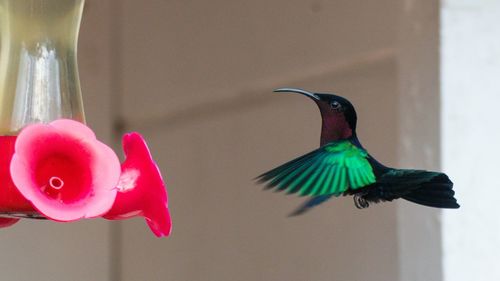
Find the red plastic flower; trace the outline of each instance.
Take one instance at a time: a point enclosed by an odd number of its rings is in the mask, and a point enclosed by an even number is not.
[[[15,218],[0,217],[0,228],[3,228],[11,226],[19,221],[19,219]]]
[[[58,221],[72,221],[80,219],[97,217],[107,212],[111,207],[116,197],[117,191],[116,187],[120,174],[120,163],[115,153],[106,145],[98,141],[92,130],[83,124],[72,120],[60,119],[47,124],[37,124],[28,126],[21,131],[15,143],[15,151],[10,166],[10,170],[13,182],[24,197],[29,200],[38,211],[50,219]]]
[[[34,209],[32,205],[19,191],[13,182],[10,173],[10,165],[12,157],[14,153],[15,143],[18,136],[0,136],[0,183],[1,181],[0,190],[0,213],[10,215],[14,214],[17,215],[35,215],[39,213]]]
[[[137,215],[145,217],[147,223],[154,234],[158,237],[168,236],[171,232],[171,219],[168,207],[168,198],[165,185],[158,168],[154,161],[144,140],[140,134],[136,133],[128,133],[123,136],[123,146],[126,158],[121,167],[122,171],[118,185],[118,192],[115,203],[109,212],[103,217],[110,220],[128,218]]]

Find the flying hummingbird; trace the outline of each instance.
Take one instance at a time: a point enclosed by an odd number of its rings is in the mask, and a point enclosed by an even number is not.
[[[257,177],[258,182],[266,183],[266,189],[272,189],[312,197],[290,215],[299,215],[333,197],[352,195],[357,208],[367,208],[370,204],[402,198],[411,202],[431,207],[442,208],[459,208],[457,201],[454,197],[453,184],[446,174],[442,173],[422,170],[398,169],[387,167],[380,163],[363,148],[356,134],[357,115],[353,105],[345,98],[335,95],[323,93],[312,93],[301,89],[287,88],[280,88],[273,92],[285,92],[302,94],[314,101],[319,108],[322,119],[322,125],[320,143],[320,148],[288,162]]]

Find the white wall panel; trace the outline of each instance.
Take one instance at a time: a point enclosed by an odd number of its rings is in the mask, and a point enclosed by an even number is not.
[[[500,130],[498,124],[500,117],[498,106],[500,99],[499,79],[500,75],[500,3],[496,1],[470,1],[448,0],[443,2],[441,35],[442,45],[441,72],[443,97],[442,126],[443,166],[454,179],[457,195],[462,205],[460,212],[445,212],[443,218],[443,253],[445,281],[454,281],[475,280],[479,281],[492,280],[500,280],[500,269],[498,265],[500,244],[500,220],[498,214],[498,200],[500,193],[498,176],[500,152],[497,148],[500,141]]]

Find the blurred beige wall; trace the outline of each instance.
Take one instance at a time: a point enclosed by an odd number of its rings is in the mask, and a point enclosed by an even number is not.
[[[115,25],[121,41],[112,45],[121,58],[115,70],[120,73],[121,115],[127,130],[138,130],[146,136],[167,180],[174,223],[173,236],[165,240],[156,240],[140,220],[122,223],[123,245],[121,280],[362,280],[385,281],[398,279],[398,242],[395,204],[385,204],[361,211],[355,208],[351,198],[336,199],[300,218],[286,218],[287,214],[301,203],[302,199],[264,191],[251,180],[258,174],[318,146],[319,140],[320,118],[315,105],[303,97],[273,94],[272,89],[284,86],[301,87],[315,91],[334,91],[351,99],[359,111],[359,134],[366,147],[382,161],[395,165],[397,146],[397,77],[395,50],[397,9],[392,1],[130,1],[118,3],[119,23]]]
[[[0,250],[11,255],[0,255],[0,268],[10,280],[161,280],[297,280],[390,281],[400,279],[401,267],[397,204],[387,203],[360,210],[355,209],[351,198],[335,199],[299,218],[287,218],[287,214],[301,203],[303,199],[265,191],[252,180],[256,175],[317,147],[319,142],[320,117],[314,104],[301,96],[272,94],[272,89],[285,86],[305,88],[312,91],[335,92],[348,98],[355,104],[359,116],[358,133],[365,147],[379,160],[389,165],[400,163],[400,74],[398,37],[401,8],[396,0],[368,1],[354,0],[232,1],[88,0],[83,22],[79,50],[80,70],[88,122],[101,137],[120,151],[117,129],[140,131],[146,138],[167,182],[174,225],[172,237],[156,240],[141,218],[113,224],[107,221],[91,221],[68,225],[27,221],[0,233]],[[30,267],[18,273],[20,267],[11,267],[13,259]]]

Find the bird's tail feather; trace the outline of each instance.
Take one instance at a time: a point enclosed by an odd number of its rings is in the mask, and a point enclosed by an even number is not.
[[[416,170],[395,170],[389,175],[381,178],[381,188],[384,195],[390,198],[401,198],[419,204],[431,207],[442,208],[459,208],[460,206],[454,196],[453,185],[451,181],[445,174],[441,173]]]
[[[453,187],[445,183],[431,183],[427,184],[423,184],[421,188],[417,189],[402,197],[406,200],[423,205],[432,207],[443,208],[459,208],[459,205],[454,197],[455,192],[450,188]]]

